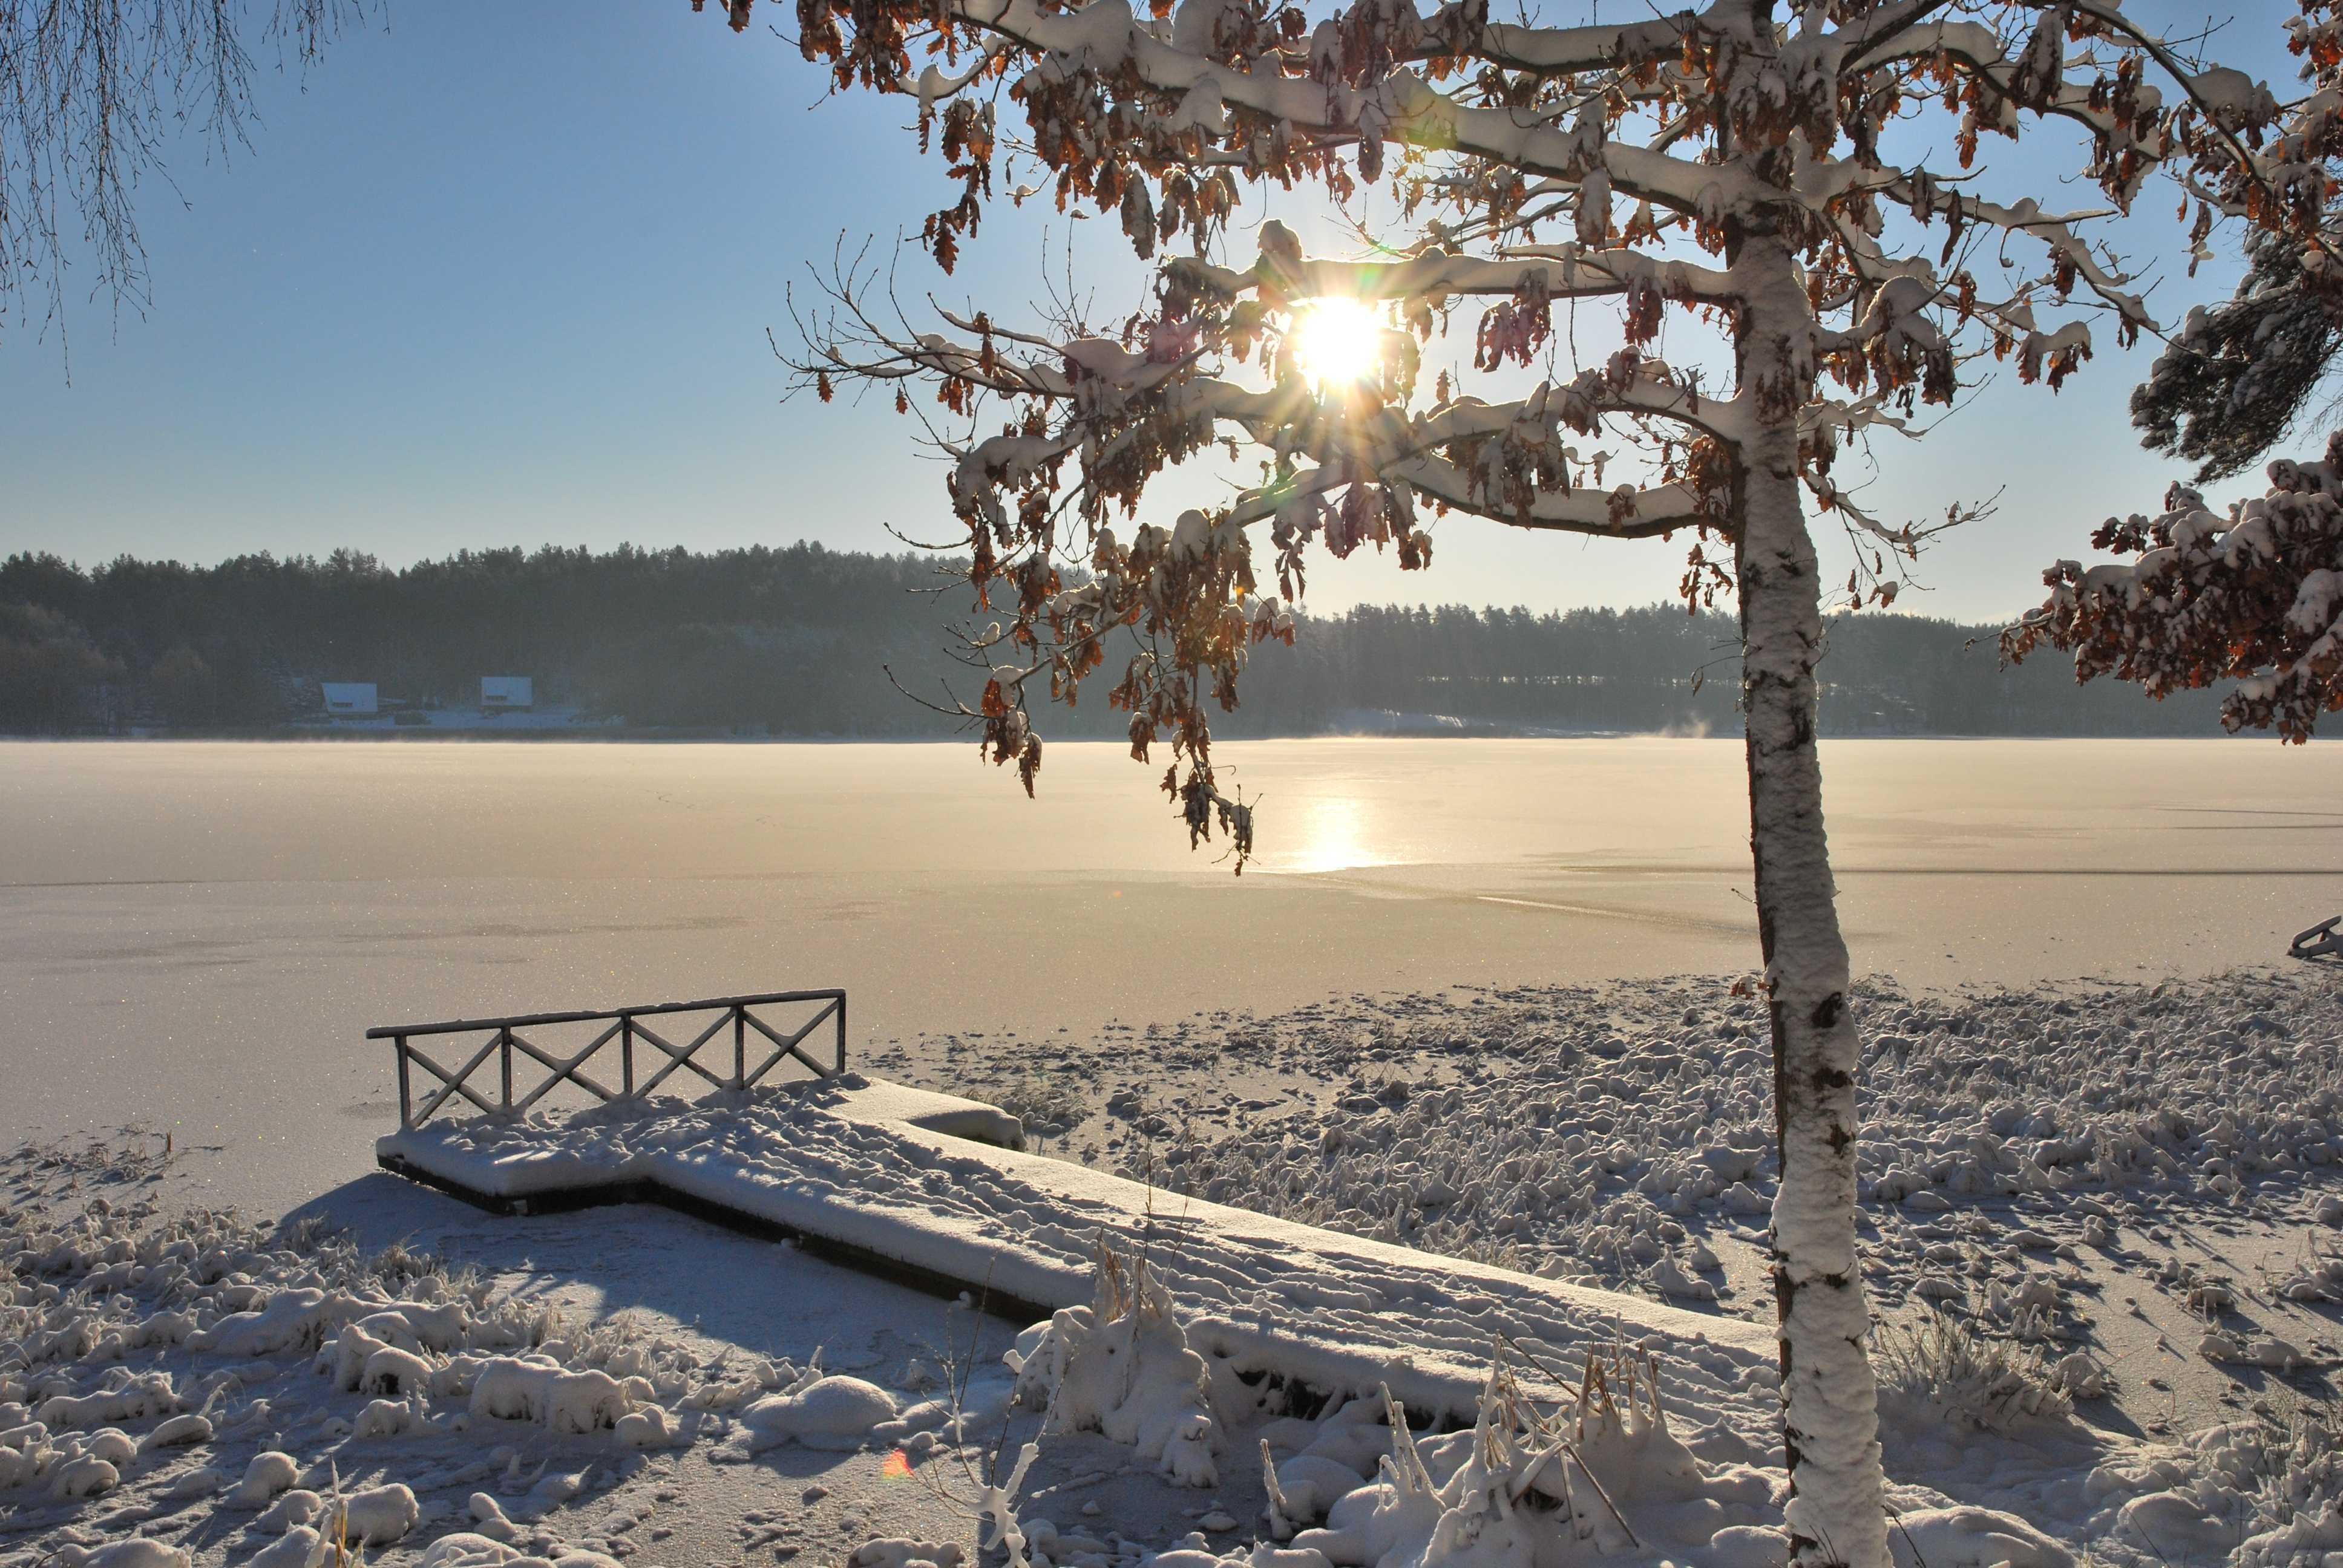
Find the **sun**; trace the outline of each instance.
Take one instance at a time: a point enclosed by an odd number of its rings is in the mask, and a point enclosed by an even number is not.
[[[1322,389],[1348,387],[1371,378],[1378,371],[1382,327],[1373,311],[1355,298],[1334,297],[1310,301],[1302,307],[1292,328],[1298,366]]]

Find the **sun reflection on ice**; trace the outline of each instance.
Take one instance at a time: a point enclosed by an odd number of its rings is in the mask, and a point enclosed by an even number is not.
[[[1364,801],[1355,797],[1333,795],[1294,803],[1299,809],[1277,825],[1285,842],[1267,844],[1262,859],[1262,869],[1273,872],[1312,875],[1392,863],[1392,857],[1373,846],[1366,825]]]

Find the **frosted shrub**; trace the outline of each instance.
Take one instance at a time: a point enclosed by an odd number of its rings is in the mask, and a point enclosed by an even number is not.
[[[2235,1568],[2279,1568],[2307,1552],[2324,1553],[2343,1550],[2343,1415],[2331,1409],[2301,1408],[2287,1415],[2266,1415],[2258,1427],[2222,1428],[2232,1439],[2227,1445],[2245,1464],[2245,1473],[2236,1477],[2251,1494],[2247,1538],[2235,1555]]]
[[[1202,1487],[1217,1484],[1214,1454],[1223,1442],[1210,1405],[1210,1367],[1189,1346],[1167,1291],[1151,1274],[1143,1252],[1127,1261],[1101,1241],[1093,1306],[1061,1309],[1049,1323],[1028,1331],[1011,1353],[1020,1402],[1046,1409],[1051,1426],[1100,1431],[1111,1440],[1134,1447],[1140,1458],[1182,1484]]]
[[[1885,1324],[1875,1332],[1872,1354],[1884,1405],[1897,1402],[1941,1412],[1944,1419],[1985,1431],[2005,1432],[2033,1419],[2062,1419],[2071,1412],[2069,1397],[2040,1354],[2003,1341],[1984,1339],[1958,1319],[1939,1312],[1915,1329]]]

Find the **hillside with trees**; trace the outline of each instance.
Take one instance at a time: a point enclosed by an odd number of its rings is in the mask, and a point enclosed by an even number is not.
[[[894,689],[889,669],[912,692],[940,699],[942,679],[967,695],[969,673],[949,658],[944,628],[966,625],[966,588],[933,557],[859,555],[800,544],[706,554],[635,549],[478,550],[394,571],[359,552],[317,558],[239,557],[208,568],[123,558],[87,570],[51,555],[17,554],[0,563],[0,729],[16,733],[107,733],[143,720],[184,732],[263,732],[317,713],[319,681],[364,680],[414,707],[469,704],[484,673],[531,673],[542,700],[624,719],[628,729],[900,738],[950,736],[954,725]],[[1391,729],[1491,732],[1736,730],[1735,628],[1730,616],[1669,606],[1537,614],[1523,609],[1383,606],[1302,619],[1293,646],[1261,647],[1230,735],[1300,735]],[[2194,693],[2158,704],[2117,688],[2077,688],[2063,658],[1999,668],[1992,628],[1871,610],[1835,620],[1823,669],[1822,721],[1829,734],[2203,735],[2215,732],[2211,697]],[[1115,739],[1126,721],[1101,700],[1075,709],[1059,733]]]

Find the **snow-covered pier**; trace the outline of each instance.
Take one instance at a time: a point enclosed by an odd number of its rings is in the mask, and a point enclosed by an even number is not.
[[[1667,1401],[1697,1422],[1717,1419],[1721,1406],[1771,1405],[1775,1347],[1770,1328],[1433,1254],[1187,1198],[1068,1162],[1000,1146],[1015,1141],[1016,1120],[990,1106],[851,1075],[686,1102],[619,1101],[568,1117],[489,1117],[404,1128],[377,1141],[383,1166],[510,1213],[639,1199],[784,1235],[930,1287],[960,1292],[1001,1312],[1040,1314],[1091,1302],[1100,1242],[1145,1257],[1172,1291],[1193,1345],[1221,1372],[1333,1391],[1388,1386],[1413,1409],[1469,1421],[1493,1352],[1558,1376],[1605,1346],[1648,1349],[1668,1368]]]

